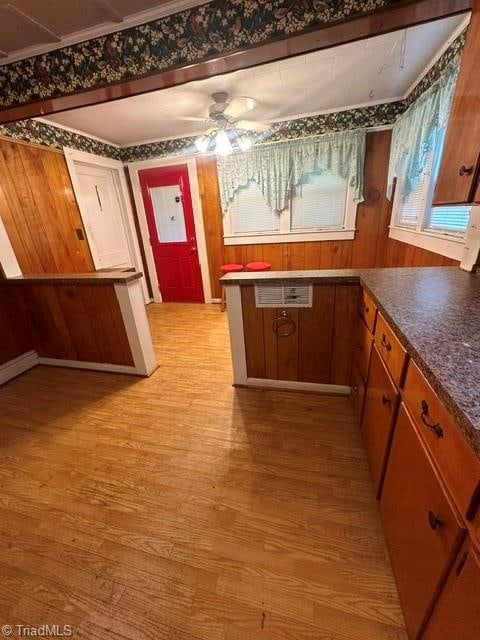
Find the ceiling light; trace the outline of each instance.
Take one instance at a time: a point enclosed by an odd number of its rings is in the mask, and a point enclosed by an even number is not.
[[[237,141],[239,146],[242,151],[247,151],[252,147],[253,143],[253,142],[249,137],[245,136],[240,136]]]
[[[194,143],[197,149],[200,153],[204,153],[207,152],[209,146],[210,140],[207,136],[202,136],[198,138],[197,138]]]
[[[215,153],[223,156],[231,154],[233,151],[233,149],[227,134],[225,131],[221,130],[216,134],[215,141]]]

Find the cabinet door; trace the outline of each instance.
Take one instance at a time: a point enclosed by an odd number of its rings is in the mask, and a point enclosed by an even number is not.
[[[434,603],[435,597],[464,537],[465,530],[446,493],[428,454],[405,407],[402,402],[395,429],[380,502],[380,510],[387,544],[408,632],[411,639],[417,638]],[[441,634],[439,638],[451,638]]]
[[[475,0],[462,59],[451,115],[448,125],[445,145],[434,197],[434,205],[474,202],[480,196],[480,192],[476,188],[478,177],[480,146],[480,83],[478,78],[480,54],[480,0]]]
[[[460,551],[447,579],[423,636],[423,640],[438,640],[443,637],[449,640],[477,640],[480,633],[480,560],[468,539]]]
[[[373,334],[374,330],[377,313],[377,308],[373,301],[366,291],[363,288],[360,293],[358,311],[360,316],[363,320],[371,333]]]
[[[372,349],[371,360],[364,406],[361,430],[366,449],[368,459],[373,482],[378,496],[380,493],[385,464],[391,439],[392,428],[399,397],[395,387],[375,345]]]
[[[370,358],[373,339],[372,335],[363,321],[360,318],[357,322],[357,331],[354,346],[354,363],[357,367],[360,374],[365,382],[367,381]]]
[[[365,383],[355,363],[354,364],[352,370],[352,376],[351,380],[352,390],[352,400],[355,412],[360,423],[363,411],[363,407],[365,395]]]

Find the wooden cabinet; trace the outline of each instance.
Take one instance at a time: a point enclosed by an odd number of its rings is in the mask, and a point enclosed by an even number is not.
[[[407,355],[406,351],[385,320],[382,315],[378,312],[375,331],[375,343],[379,352],[384,360],[391,375],[396,385],[401,386],[403,380],[407,359]]]
[[[396,388],[375,346],[372,350],[368,383],[365,398],[361,428],[372,477],[377,496],[380,494],[384,471],[389,449],[394,421],[399,398]]]
[[[378,498],[384,531],[410,640],[471,640],[478,637],[480,606],[478,598],[480,577],[479,560],[469,542],[456,556],[468,529],[473,541],[480,522],[480,462],[469,446],[454,419],[405,350],[391,327],[366,292],[362,290],[359,305],[360,320],[355,339],[352,376],[352,396],[354,408],[361,420],[361,428],[375,490]]]
[[[478,185],[480,167],[479,163],[480,153],[480,84],[479,80],[480,48],[480,0],[474,0],[471,20],[468,30],[451,114],[447,129],[446,140],[434,196],[434,205],[479,202],[480,192]]]
[[[355,412],[359,422],[361,421],[362,417],[364,402],[366,388],[364,379],[362,377],[356,364],[354,362],[352,369],[352,399]]]
[[[375,325],[377,313],[377,309],[375,304],[367,292],[363,288],[360,293],[358,310],[360,316],[363,320],[371,333],[373,334],[375,329]]]
[[[380,509],[386,540],[410,639],[417,639],[435,602],[436,595],[465,535],[465,529],[446,492],[428,453],[404,404],[401,404],[394,434],[380,502]],[[451,638],[441,634],[437,639],[442,638]]]
[[[373,337],[368,328],[363,321],[359,319],[357,323],[357,331],[354,346],[354,361],[363,380],[365,383],[367,380],[371,353]]]
[[[480,557],[468,539],[467,539],[460,550],[429,621],[422,640],[439,640],[443,638],[450,640],[477,640],[480,633]]]
[[[404,388],[404,398],[418,429],[441,473],[460,511],[467,519],[471,519],[475,514],[480,496],[480,463],[477,456],[473,453],[452,417],[413,361],[409,361],[407,369]]]

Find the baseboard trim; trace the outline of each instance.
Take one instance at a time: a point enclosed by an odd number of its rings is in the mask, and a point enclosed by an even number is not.
[[[43,365],[66,368],[90,370],[117,373],[122,373],[144,377],[146,374],[138,372],[134,366],[110,364],[106,363],[101,363],[61,359],[45,357],[39,357],[37,363]]]
[[[40,362],[36,351],[28,351],[20,356],[1,365],[0,366],[0,385],[5,383],[18,376],[37,365]]]
[[[272,390],[283,390],[316,393],[347,396],[351,396],[351,387],[342,385],[338,385],[328,384],[278,380],[253,378],[247,377],[244,384],[236,384],[235,386],[247,387]]]

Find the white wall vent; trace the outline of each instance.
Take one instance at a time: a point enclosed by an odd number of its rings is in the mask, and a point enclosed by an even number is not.
[[[312,285],[300,285],[296,286],[288,285],[255,285],[255,295],[256,307],[312,307]]]

